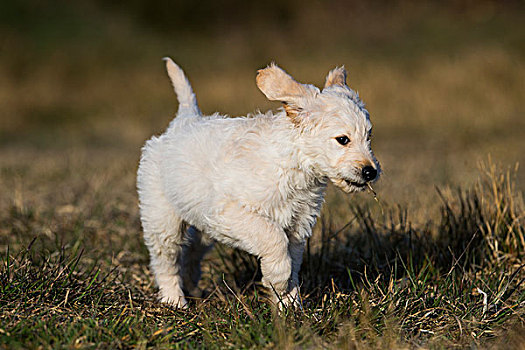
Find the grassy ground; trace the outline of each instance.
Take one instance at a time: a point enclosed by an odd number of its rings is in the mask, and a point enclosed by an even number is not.
[[[271,3],[274,16],[261,16],[257,8],[244,5],[242,14],[233,14],[234,1],[207,25],[184,15],[173,16],[188,29],[182,29],[163,16],[151,18],[135,0],[127,7],[82,1],[75,3],[22,1],[0,5],[1,40],[0,45],[0,190],[0,348],[33,348],[88,347],[92,348],[165,347],[245,348],[249,347],[310,348],[440,348],[444,347],[515,348],[523,345],[524,307],[525,208],[522,199],[525,174],[515,163],[524,163],[525,32],[521,2],[503,6],[489,2],[476,6],[421,4],[366,6],[333,2],[310,2],[300,8],[293,2]],[[222,111],[235,115],[278,106],[265,101],[254,85],[255,71],[274,59],[299,80],[322,84],[326,72],[335,65],[345,64],[350,72],[349,84],[358,90],[369,108],[374,124],[374,149],[386,172],[377,188],[384,213],[368,194],[348,197],[330,187],[323,213],[307,249],[301,273],[304,310],[275,315],[265,299],[255,258],[219,245],[204,261],[203,298],[191,301],[190,311],[174,311],[158,303],[141,234],[135,188],[135,173],[141,145],[151,134],[163,131],[177,107],[160,58],[169,54],[187,70],[204,112]],[[174,7],[181,13],[194,10]]]

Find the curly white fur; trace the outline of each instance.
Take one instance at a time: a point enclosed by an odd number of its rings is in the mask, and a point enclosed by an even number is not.
[[[187,306],[182,287],[189,291],[195,290],[200,274],[200,260],[214,240],[242,249],[260,258],[264,285],[275,291],[274,299],[287,303],[300,304],[298,275],[305,243],[319,214],[327,181],[331,181],[347,193],[362,190],[367,182],[375,181],[380,171],[379,165],[370,148],[371,125],[368,114],[357,94],[346,85],[346,71],[341,67],[330,71],[323,91],[311,85],[300,84],[274,64],[258,72],[257,85],[270,100],[282,101],[285,107],[278,113],[256,114],[248,117],[228,118],[220,115],[202,116],[191,87],[183,72],[171,59],[166,58],[167,70],[180,103],[178,114],[163,135],[152,138],[143,146],[137,180],[144,237],[151,256],[151,266],[160,290],[161,300],[179,307]],[[362,171],[365,166],[376,172],[373,178],[367,178]],[[343,145],[337,139],[344,135],[351,141]]]

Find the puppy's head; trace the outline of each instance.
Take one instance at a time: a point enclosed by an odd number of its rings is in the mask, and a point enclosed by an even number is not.
[[[327,177],[337,186],[346,192],[352,192],[364,190],[367,184],[377,180],[380,173],[380,166],[371,149],[371,135],[372,125],[369,118],[369,114],[357,93],[350,89],[346,83],[346,70],[342,67],[335,68],[327,74],[325,86],[322,91],[313,85],[301,84],[296,81],[283,70],[272,63],[266,68],[258,71],[257,80],[257,85],[269,100],[274,100],[283,102],[286,113],[300,135],[299,139],[303,163],[322,175]]]

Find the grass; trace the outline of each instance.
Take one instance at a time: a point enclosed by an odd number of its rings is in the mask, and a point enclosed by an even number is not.
[[[12,207],[7,220],[3,218],[2,226],[15,228],[13,242],[2,256],[0,273],[1,343],[10,348],[57,347],[87,347],[108,348],[181,346],[215,348],[272,347],[382,348],[409,347],[487,346],[491,340],[521,324],[525,318],[524,222],[523,198],[515,195],[511,172],[502,173],[491,163],[482,169],[483,176],[477,186],[467,191],[459,190],[451,195],[439,190],[442,209],[437,221],[415,226],[407,219],[408,211],[388,205],[384,215],[373,213],[374,208],[361,205],[348,208],[353,218],[344,228],[335,229],[330,222],[330,213],[326,210],[315,236],[309,243],[302,269],[304,308],[278,315],[267,301],[258,282],[260,273],[255,258],[220,245],[206,260],[203,282],[206,297],[192,301],[189,311],[175,311],[158,303],[147,265],[147,255],[142,247],[128,248],[109,258],[108,253],[115,250],[97,244],[87,223],[94,217],[88,210],[78,216],[67,233],[70,243],[64,243],[43,234],[35,236],[33,228],[50,219],[27,208]],[[99,217],[111,215],[116,219],[120,214],[103,210]],[[111,225],[100,222],[100,230],[111,232]],[[119,244],[126,245],[127,235],[121,235]],[[133,225],[137,238],[139,229],[136,221]]]
[[[28,1],[0,4],[0,23],[5,33],[0,39],[0,82],[0,342],[0,348],[357,348],[518,348],[523,345],[524,309],[524,171],[513,164],[525,164],[523,104],[525,85],[523,7],[521,3],[468,5],[448,1],[446,7],[431,3],[361,5],[356,2],[301,2],[276,2],[275,16],[261,16],[258,8],[243,3],[244,14],[235,12],[236,2],[220,9],[220,16],[203,27],[189,5],[175,16],[153,16],[152,9],[166,10],[159,1],[144,12],[140,1],[108,7],[95,1],[60,2],[59,11],[46,11],[49,1]],[[135,173],[141,145],[150,135],[164,130],[177,106],[159,58],[169,54],[187,70],[204,112],[224,111],[237,115],[278,106],[265,101],[254,85],[255,70],[274,59],[299,80],[322,84],[325,73],[335,65],[347,64],[350,85],[358,89],[373,117],[375,151],[385,172],[376,189],[384,212],[368,193],[349,197],[330,187],[321,217],[304,257],[301,275],[304,309],[276,314],[266,299],[256,258],[218,244],[204,261],[203,299],[191,300],[190,311],[176,311],[159,304],[141,234],[135,187]],[[174,18],[191,25],[181,30]]]

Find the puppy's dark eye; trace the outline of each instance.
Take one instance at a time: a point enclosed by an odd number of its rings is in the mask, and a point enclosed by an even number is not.
[[[343,146],[348,144],[350,141],[348,137],[346,136],[339,136],[335,138],[339,144],[343,145]]]

